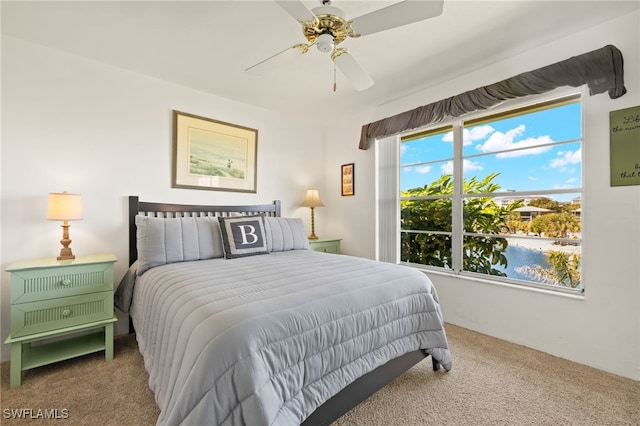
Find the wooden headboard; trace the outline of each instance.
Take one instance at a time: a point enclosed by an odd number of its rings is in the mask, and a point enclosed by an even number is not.
[[[135,219],[136,215],[142,215],[156,217],[199,217],[204,216],[223,217],[240,214],[241,215],[254,215],[263,214],[269,216],[281,216],[281,204],[280,200],[276,200],[272,204],[252,205],[226,206],[198,205],[185,205],[140,201],[138,196],[129,196],[129,207],[128,211],[129,219],[129,265],[133,264],[137,259],[137,241]]]

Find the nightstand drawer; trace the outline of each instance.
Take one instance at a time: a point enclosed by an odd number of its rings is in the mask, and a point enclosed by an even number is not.
[[[341,252],[340,243],[341,239],[318,239],[316,240],[309,240],[309,244],[311,249],[315,251],[323,252],[328,253],[338,254]]]
[[[11,305],[11,336],[14,338],[27,335],[49,331],[112,318],[114,312],[112,291],[97,293],[33,302]]]
[[[112,263],[95,263],[97,264],[60,266],[53,269],[49,268],[25,270],[13,272],[11,278],[11,304],[31,302],[42,300],[113,290],[113,272]]]
[[[335,244],[324,244],[320,245],[314,245],[312,250],[316,251],[328,253],[333,253],[335,254],[339,253],[339,247]]]

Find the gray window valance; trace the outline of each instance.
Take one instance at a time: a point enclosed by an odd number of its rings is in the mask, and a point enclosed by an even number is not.
[[[621,52],[614,46],[608,45],[600,49],[564,60],[560,62],[518,75],[496,83],[473,90],[374,122],[364,125],[362,129],[359,148],[366,150],[376,138],[391,136],[409,130],[415,129],[441,121],[448,117],[457,117],[470,112],[487,109],[505,100],[536,94],[540,94],[564,86],[578,87],[587,83],[591,95],[602,93],[608,90],[611,100],[626,94],[623,77],[623,58]]]

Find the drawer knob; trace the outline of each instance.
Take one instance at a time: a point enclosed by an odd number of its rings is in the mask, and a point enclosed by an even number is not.
[[[71,284],[71,280],[68,278],[63,279],[60,283],[61,285],[66,286],[70,285]]]
[[[65,317],[69,317],[71,314],[71,310],[69,309],[65,309],[64,311],[63,309],[62,316]]]

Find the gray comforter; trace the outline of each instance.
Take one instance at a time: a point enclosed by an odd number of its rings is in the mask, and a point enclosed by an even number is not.
[[[131,313],[151,387],[161,411],[157,424],[224,425],[298,425],[319,406],[355,379],[396,357],[413,350],[425,349],[449,371],[451,363],[441,312],[432,284],[424,274],[414,269],[347,256],[320,253],[309,250],[295,250],[230,260],[216,259],[170,264],[152,268],[136,280]]]

